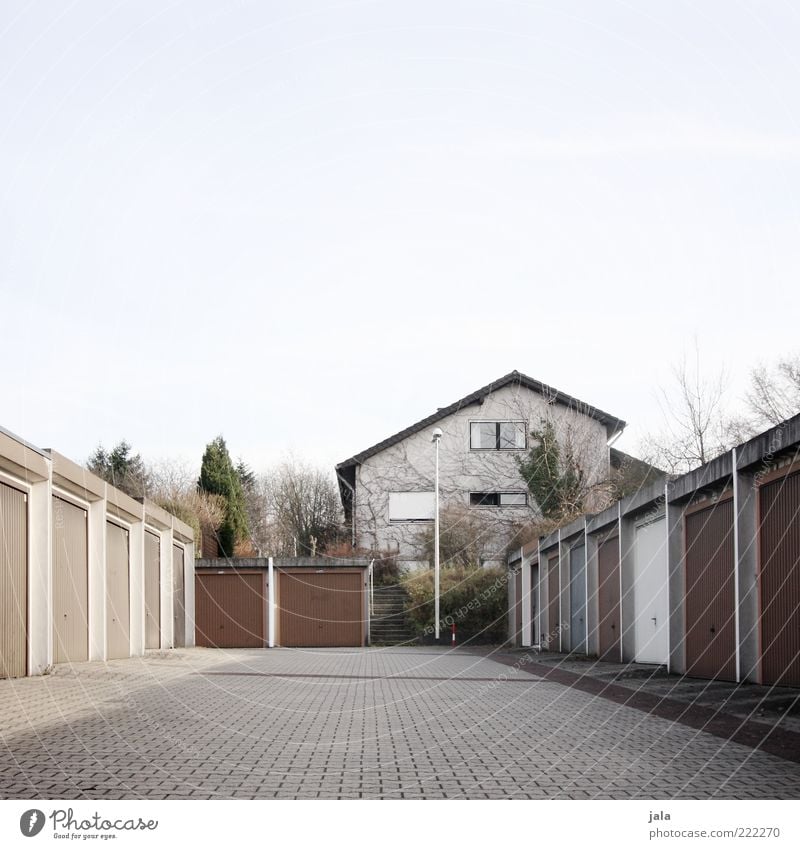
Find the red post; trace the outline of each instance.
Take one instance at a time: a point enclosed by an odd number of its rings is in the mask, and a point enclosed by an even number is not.
[[[452,646],[456,646],[456,624],[452,623],[451,630],[452,636],[451,643],[452,641]]]

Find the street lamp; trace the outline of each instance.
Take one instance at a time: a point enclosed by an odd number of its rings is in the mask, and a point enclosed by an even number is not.
[[[435,638],[438,644],[440,636],[440,568],[439,535],[439,443],[443,434],[441,428],[435,428],[432,434],[432,440],[435,445],[435,505],[434,528],[434,582],[435,604]]]

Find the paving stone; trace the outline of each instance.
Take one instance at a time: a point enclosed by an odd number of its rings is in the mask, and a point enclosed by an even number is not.
[[[520,671],[514,675],[493,660],[460,652],[395,647],[384,650],[187,650],[110,663],[77,664],[41,678],[0,681],[0,796],[11,798],[721,798],[796,798],[800,787],[800,766],[787,761]]]

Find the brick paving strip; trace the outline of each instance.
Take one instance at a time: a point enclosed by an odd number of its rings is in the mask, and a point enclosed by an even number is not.
[[[522,662],[521,657],[500,653],[488,653],[474,652],[477,656],[486,657],[526,673],[531,673],[537,677],[666,719],[694,729],[762,751],[795,763],[800,763],[800,733],[759,722],[738,717],[726,712],[702,705],[697,705],[676,699],[631,689],[622,685],[605,682],[589,675],[582,675],[533,661]]]

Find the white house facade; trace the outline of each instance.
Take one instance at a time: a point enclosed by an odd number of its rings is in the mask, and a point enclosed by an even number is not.
[[[539,515],[518,468],[518,461],[530,449],[531,429],[538,428],[543,420],[552,422],[559,444],[569,443],[579,460],[589,484],[609,478],[609,443],[622,432],[625,422],[518,372],[512,372],[341,463],[336,468],[346,517],[351,526],[354,547],[393,554],[400,562],[410,565],[423,563],[426,559],[424,539],[434,518],[435,447],[431,438],[435,427],[443,431],[439,446],[440,509],[448,522],[479,520],[482,528],[481,560],[485,563],[503,563],[511,529]]]

